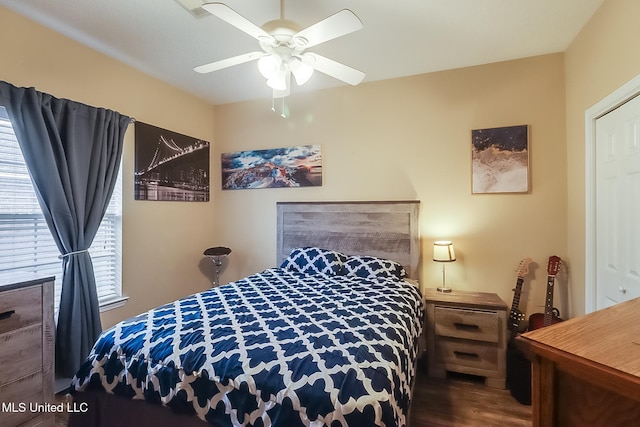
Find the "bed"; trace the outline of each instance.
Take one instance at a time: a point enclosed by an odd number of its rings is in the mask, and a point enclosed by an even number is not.
[[[421,294],[410,278],[417,278],[419,258],[418,201],[402,202],[357,202],[277,203],[277,266],[234,282],[180,299],[121,322],[103,333],[72,381],[71,389],[76,406],[85,410],[70,414],[69,426],[146,425],[213,426],[408,426],[412,387],[414,383],[419,337],[422,330],[424,310]]]

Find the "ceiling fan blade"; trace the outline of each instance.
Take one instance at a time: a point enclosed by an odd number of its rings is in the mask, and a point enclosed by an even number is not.
[[[219,70],[225,68],[244,63],[254,60],[258,59],[265,55],[265,52],[258,52],[256,51],[228,58],[203,65],[194,68],[194,71],[201,73],[207,73]]]
[[[257,39],[265,38],[272,39],[274,38],[261,28],[244,17],[223,3],[205,3],[201,7],[213,15],[246,33]]]
[[[363,72],[315,53],[307,52],[302,55],[302,62],[323,73],[352,85],[358,85],[365,77],[367,75]]]
[[[361,29],[363,25],[359,18],[351,11],[347,9],[343,9],[335,14],[296,33],[293,37],[294,42],[306,48],[314,46]]]

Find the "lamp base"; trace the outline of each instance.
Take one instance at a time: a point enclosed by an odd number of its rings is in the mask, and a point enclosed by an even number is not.
[[[452,288],[444,287],[438,287],[437,290],[439,292],[445,293],[449,293],[452,292]]]

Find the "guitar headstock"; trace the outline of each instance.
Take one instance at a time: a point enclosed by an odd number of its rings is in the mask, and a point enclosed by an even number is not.
[[[558,273],[560,266],[562,262],[560,257],[554,255],[554,256],[549,257],[547,271],[549,276],[554,276]]]
[[[528,257],[522,259],[516,271],[518,277],[523,277],[527,275],[529,271],[528,266],[529,268],[529,265],[532,261],[532,259]]]

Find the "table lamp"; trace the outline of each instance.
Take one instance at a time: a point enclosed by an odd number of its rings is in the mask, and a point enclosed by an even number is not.
[[[442,286],[436,289],[440,292],[447,293],[452,291],[452,289],[446,286],[445,275],[445,263],[452,262],[456,261],[456,259],[453,245],[451,241],[435,241],[433,248],[433,261],[442,263]]]

